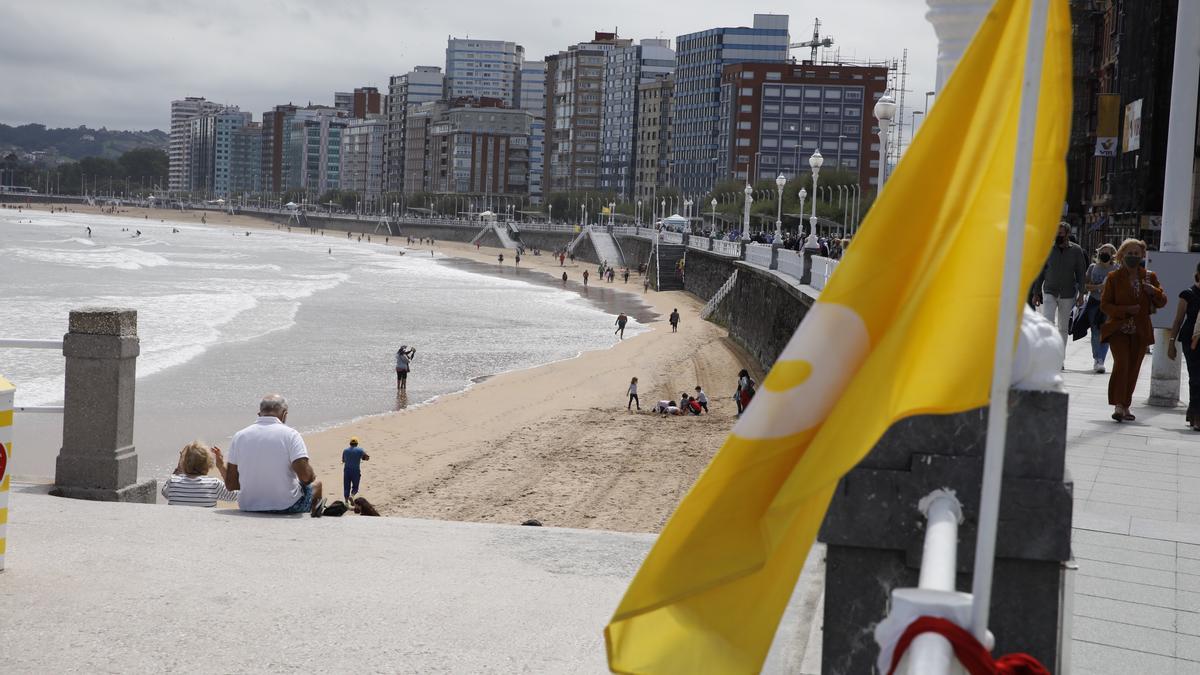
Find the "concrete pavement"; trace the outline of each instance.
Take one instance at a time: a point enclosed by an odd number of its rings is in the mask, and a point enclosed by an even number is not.
[[[1113,408],[1107,404],[1108,375],[1093,374],[1089,339],[1069,344],[1064,379],[1070,397],[1067,466],[1076,486],[1072,549],[1079,568],[1075,581],[1072,663],[1074,673],[1126,675],[1133,673],[1164,675],[1200,674],[1200,435],[1184,425],[1185,405],[1174,409],[1148,407],[1150,356],[1144,362],[1132,410],[1138,420],[1119,424],[1109,418]],[[1182,369],[1182,397],[1187,401],[1187,368]]]
[[[7,568],[0,576],[0,672],[223,672],[607,673],[602,630],[651,543],[654,535],[389,518],[262,517],[226,510],[78,501],[45,496],[43,488],[13,487]],[[819,635],[808,619],[818,615],[823,571],[820,548],[815,549],[784,620],[766,672],[810,674],[819,662]]]

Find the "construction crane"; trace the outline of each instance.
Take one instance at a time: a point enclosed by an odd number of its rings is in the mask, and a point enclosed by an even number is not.
[[[833,39],[828,36],[822,39],[819,32],[821,23],[819,18],[815,19],[812,40],[804,42],[789,44],[789,49],[811,48],[811,61],[815,64],[817,57],[817,50],[821,47],[829,48],[834,44]]]

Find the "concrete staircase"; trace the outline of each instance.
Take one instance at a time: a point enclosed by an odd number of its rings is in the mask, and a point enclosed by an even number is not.
[[[678,262],[683,259],[686,252],[686,247],[680,244],[664,244],[660,242],[656,247],[655,253],[652,257],[652,263],[655,267],[655,275],[657,291],[685,290],[683,280],[678,274],[677,270]]]
[[[620,267],[625,265],[622,253],[613,235],[606,232],[602,232],[590,231],[590,237],[592,245],[600,262],[607,261],[612,267]]]
[[[495,233],[501,243],[502,247],[509,249],[517,249],[519,245],[510,234],[510,233],[506,224],[495,223],[493,226]]]

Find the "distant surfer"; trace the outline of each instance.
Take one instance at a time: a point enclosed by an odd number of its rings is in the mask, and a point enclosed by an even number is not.
[[[89,225],[86,228],[88,239],[92,238],[92,230]]]
[[[415,348],[403,345],[396,351],[396,364],[397,384],[399,392],[406,392],[406,388],[407,378],[413,358],[415,357]]]

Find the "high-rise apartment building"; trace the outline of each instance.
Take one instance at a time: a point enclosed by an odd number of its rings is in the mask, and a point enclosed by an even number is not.
[[[405,174],[405,151],[406,117],[410,108],[428,102],[440,100],[443,94],[444,76],[439,66],[419,66],[404,75],[391,76],[389,83],[389,91],[384,105],[387,124],[384,142],[384,192],[399,192],[403,190]]]
[[[463,38],[448,38],[446,56],[445,99],[450,100],[469,97],[501,99],[506,107],[520,107],[520,80],[524,58],[524,47],[512,42]]]
[[[334,107],[340,115],[347,117],[352,116],[354,101],[354,94],[351,92],[334,92]]]
[[[185,189],[208,196],[227,197],[230,193],[230,184],[233,138],[235,131],[249,124],[251,120],[251,114],[240,112],[237,107],[227,107],[215,112],[211,112],[194,117],[189,122],[188,156],[189,160],[189,184]]]
[[[874,132],[873,106],[886,90],[888,82],[887,64],[865,66],[838,64],[742,63],[726,66],[722,76],[718,153],[720,172],[718,179],[735,178],[741,181],[771,180],[781,173],[789,179],[809,170],[809,157],[819,149],[824,159],[823,171],[841,170],[858,175],[861,190],[868,193],[878,180],[878,142]]]
[[[229,184],[229,196],[255,194],[262,192],[262,172],[261,168],[262,152],[263,128],[261,124],[252,122],[234,131],[232,136]]]
[[[505,107],[501,100],[468,98],[445,102],[426,103],[410,112],[408,133],[409,143],[406,147],[406,174],[405,189],[407,193],[428,192],[473,195],[480,197],[480,203],[495,208],[493,197],[518,197],[528,194],[529,136],[533,112]]]
[[[633,195],[638,151],[637,147],[638,131],[637,125],[639,85],[673,72],[675,65],[675,55],[666,39],[642,39],[639,44],[616,47],[607,54],[603,95],[602,143],[600,189],[613,192],[627,200]]]
[[[187,97],[181,100],[171,101],[171,120],[168,155],[169,159],[168,186],[171,191],[188,190],[191,184],[190,171],[191,163],[189,154],[190,144],[191,119],[200,115],[221,110],[224,106],[201,97]]]
[[[618,38],[616,34],[596,32],[593,41],[572,45],[566,50],[546,57],[546,132],[543,186],[545,192],[593,190],[600,188],[601,137],[603,114],[603,87],[608,53],[614,49],[632,44],[631,40]]]
[[[520,82],[520,108],[532,113],[529,147],[530,158],[529,167],[529,199],[532,204],[541,204],[543,197],[543,186],[546,96],[546,65],[544,61],[525,61],[522,66]]]
[[[262,113],[262,124],[261,185],[262,190],[274,194],[279,194],[284,188],[283,158],[287,135],[290,123],[299,108],[293,104],[277,105],[273,110]]]
[[[382,98],[377,88],[372,87],[355,88],[352,92],[334,92],[334,107],[340,116],[363,120],[368,114],[382,114]]]
[[[381,115],[371,115],[364,119],[350,120],[342,135],[340,189],[357,192],[364,205],[377,205],[383,190],[383,149],[387,126],[387,121]]]
[[[636,182],[635,199],[653,202],[660,188],[670,185],[670,158],[672,115],[672,98],[674,87],[674,77],[661,76],[639,85],[637,129],[638,133],[635,178]]]
[[[785,63],[788,59],[788,15],[755,14],[752,27],[724,27],[678,36],[676,42],[675,90],[673,96],[673,161],[672,178],[676,186],[687,193],[699,193],[708,191],[719,177],[718,168],[720,97],[722,72],[727,65],[744,62],[770,62]]]
[[[285,177],[285,189],[301,189],[314,198],[326,191],[340,188],[341,156],[342,135],[350,121],[338,116],[336,109],[320,106],[312,106],[295,112],[286,130],[283,163],[283,173]]]

